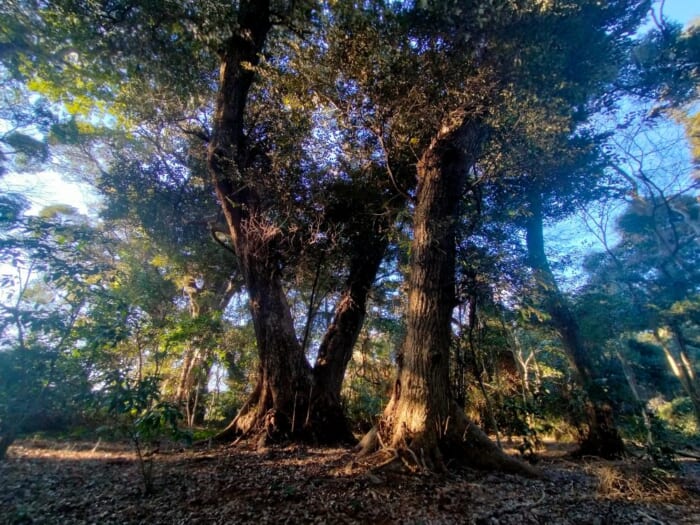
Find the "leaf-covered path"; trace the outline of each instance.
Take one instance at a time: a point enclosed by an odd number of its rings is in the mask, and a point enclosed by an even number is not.
[[[112,444],[95,443],[24,440],[11,447],[6,463],[0,463],[0,523],[72,524],[85,523],[112,524],[345,523],[388,524],[392,523],[559,524],[619,524],[700,523],[700,464],[687,463],[679,473],[672,475],[639,462],[568,461],[559,454],[546,453],[539,464],[547,476],[542,480],[531,480],[509,475],[471,471],[453,472],[446,476],[368,473],[366,466],[354,462],[352,453],[344,449],[320,449],[296,446],[270,449],[262,454],[243,447],[167,453],[156,455],[156,494],[144,497],[136,457],[128,448]]]

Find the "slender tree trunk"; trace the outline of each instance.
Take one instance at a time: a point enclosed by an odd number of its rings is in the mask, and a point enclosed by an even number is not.
[[[690,399],[693,406],[695,419],[700,427],[700,389],[698,386],[696,376],[686,352],[680,335],[677,327],[670,327],[662,327],[654,331],[655,338],[662,348],[670,368],[679,381],[683,389]]]
[[[637,381],[634,373],[623,353],[620,349],[622,347],[623,343],[618,340],[615,354],[621,365],[626,380],[634,399],[638,405],[646,433],[645,440],[645,444],[648,448],[654,444],[651,421],[644,402],[640,395]]]
[[[551,323],[560,335],[564,350],[577,381],[588,397],[586,412],[588,432],[581,444],[579,453],[607,458],[618,458],[624,453],[624,445],[615,425],[612,412],[612,405],[606,394],[596,385],[595,371],[587,350],[582,342],[577,321],[566,300],[559,289],[546,257],[543,232],[543,216],[541,194],[534,187],[528,194],[530,213],[527,222],[526,236],[529,261],[542,302],[542,306],[551,318]]]
[[[492,428],[495,433],[497,445],[501,448],[500,433],[492,403],[484,382],[484,377],[487,373],[484,361],[477,350],[477,346],[474,334],[478,322],[476,297],[473,293],[469,299],[468,318],[468,343],[475,367],[475,373],[479,387],[485,402],[488,418]]]
[[[187,345],[184,351],[182,364],[180,368],[180,375],[175,395],[175,400],[178,406],[185,407],[189,396],[191,387],[192,371],[195,350],[193,349],[191,345]]]
[[[361,444],[364,454],[380,443],[397,452],[397,457],[420,468],[439,470],[444,468],[446,456],[486,468],[498,468],[532,474],[533,470],[504,454],[480,431],[469,421],[453,399],[450,390],[449,363],[452,340],[451,323],[453,309],[456,305],[455,292],[455,228],[458,208],[469,172],[485,138],[482,124],[468,121],[466,111],[452,113],[418,162],[418,183],[408,284],[407,334],[398,361],[398,372],[392,395],[376,430],[370,431]]]
[[[335,433],[338,441],[355,442],[342,409],[341,400],[341,391],[346,369],[352,356],[354,347],[365,319],[367,298],[385,253],[388,241],[382,232],[373,232],[363,240],[367,241],[363,246],[357,245],[350,264],[350,270],[343,294],[335,310],[333,321],[327,330],[320,345],[314,369],[314,385],[312,399],[312,412],[325,419],[325,433]]]

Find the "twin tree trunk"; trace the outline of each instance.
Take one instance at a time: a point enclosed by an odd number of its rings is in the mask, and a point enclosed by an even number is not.
[[[341,405],[342,382],[365,317],[367,298],[385,251],[387,242],[382,233],[377,231],[367,239],[366,252],[356,255],[351,261],[349,274],[343,291],[334,312],[334,317],[321,342],[315,367],[311,368],[296,336],[290,310],[279,279],[269,279],[270,272],[251,272],[248,282],[248,290],[259,355],[258,383],[253,393],[228,430],[237,433],[246,433],[262,426],[270,436],[281,435],[324,443],[355,442]]]
[[[456,306],[455,289],[455,235],[459,207],[470,170],[473,166],[485,140],[485,127],[477,118],[463,110],[450,114],[417,165],[418,184],[413,226],[414,236],[411,247],[407,321],[407,335],[398,359],[398,373],[391,398],[376,429],[370,432],[361,444],[365,453],[381,445],[394,450],[398,459],[414,463],[417,468],[443,470],[447,458],[488,469],[498,469],[534,475],[534,470],[506,455],[470,422],[452,397],[449,378],[452,310]]]
[[[364,319],[366,300],[386,247],[383,228],[368,229],[369,246],[352,260],[348,279],[335,313],[335,317],[321,345],[317,365],[312,369],[296,336],[290,309],[282,285],[278,262],[279,229],[267,221],[254,185],[246,176],[249,148],[244,131],[244,120],[247,97],[254,78],[251,66],[257,65],[271,26],[269,1],[243,0],[239,6],[238,28],[221,53],[220,81],[213,132],[208,151],[208,164],[218,198],[223,210],[248,293],[259,356],[258,381],[252,394],[229,427],[219,435],[220,439],[264,429],[267,436],[309,439],[323,443],[353,441],[340,401],[340,390],[345,370]]]
[[[608,396],[597,383],[591,358],[581,339],[578,323],[565,298],[559,289],[547,259],[544,245],[542,199],[541,193],[535,187],[528,193],[529,209],[530,213],[526,226],[526,238],[529,261],[538,291],[541,297],[541,306],[550,317],[552,325],[561,337],[563,348],[579,385],[587,396],[586,413],[588,431],[581,444],[578,453],[582,455],[592,455],[611,459],[620,457],[624,452],[624,445],[614,422],[612,404]]]

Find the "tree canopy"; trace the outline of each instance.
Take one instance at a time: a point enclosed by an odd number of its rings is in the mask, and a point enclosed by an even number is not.
[[[693,418],[664,414],[667,430],[696,429],[700,422],[697,148],[700,31],[659,20],[649,28],[650,0],[554,2],[527,0],[364,1],[268,0],[10,1],[0,9],[0,74],[5,88],[0,105],[0,179],[56,165],[101,196],[101,208],[88,218],[62,205],[30,213],[26,198],[14,191],[0,197],[0,252],[4,288],[0,322],[0,456],[40,413],[57,428],[117,420],[141,453],[147,436],[209,425],[215,442],[252,438],[260,448],[288,440],[328,444],[360,442],[362,453],[411,470],[443,470],[453,462],[538,476],[538,470],[506,454],[485,433],[515,433],[532,453],[541,435],[561,423],[580,439],[580,453],[618,458],[645,427],[645,446],[658,457],[660,435],[648,414],[666,403],[691,406]],[[550,247],[551,232],[581,216],[601,243],[578,267]]]

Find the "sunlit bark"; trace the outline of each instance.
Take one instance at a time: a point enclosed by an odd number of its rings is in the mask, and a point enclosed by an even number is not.
[[[696,376],[684,345],[682,337],[677,327],[663,327],[655,330],[654,334],[655,338],[661,347],[671,370],[680,383],[684,391],[689,398],[693,406],[693,412],[697,423],[700,427],[700,387]]]
[[[418,468],[441,470],[445,467],[445,458],[452,458],[478,467],[503,469],[533,475],[533,470],[506,455],[469,421],[451,396],[449,374],[450,348],[452,343],[451,320],[455,302],[455,238],[458,209],[469,171],[474,164],[484,139],[484,126],[465,111],[456,111],[446,119],[440,131],[421,157],[417,167],[418,183],[415,207],[408,288],[407,335],[399,355],[398,372],[392,395],[378,426],[367,435],[361,444],[363,454],[382,444],[389,450],[394,450],[398,457]]]

